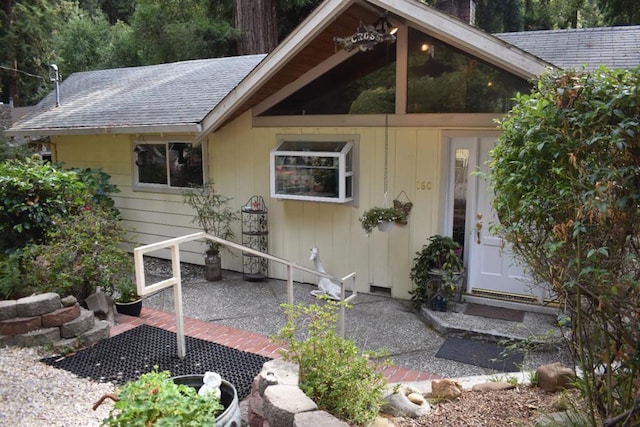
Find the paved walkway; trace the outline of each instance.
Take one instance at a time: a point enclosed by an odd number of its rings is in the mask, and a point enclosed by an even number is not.
[[[269,338],[259,334],[222,325],[214,324],[196,319],[184,317],[184,335],[216,343],[239,350],[248,352],[276,359],[281,357],[279,351],[280,347],[271,342]],[[110,335],[114,336],[143,324],[158,327],[172,332],[176,332],[175,314],[144,307],[139,318],[123,315],[117,315],[117,325],[111,328]],[[420,372],[407,369],[397,366],[391,366],[384,371],[385,376],[389,382],[404,382],[436,379],[441,377],[424,372]]]
[[[198,275],[183,274],[183,303],[185,331],[186,335],[214,342],[238,349],[274,358],[280,357],[277,346],[268,339],[285,325],[286,317],[280,304],[287,302],[286,282],[278,280],[251,282],[243,280],[240,273],[224,271],[223,281],[207,282]],[[386,350],[395,366],[386,369],[385,374],[390,382],[419,381],[445,377],[456,378],[497,373],[489,369],[434,357],[446,339],[445,334],[430,327],[408,301],[394,299],[383,295],[359,294],[352,302],[353,308],[347,310],[345,318],[347,338],[353,339],[362,350]],[[111,329],[113,336],[140,324],[147,324],[175,332],[172,291],[168,289],[145,299],[142,314],[138,319],[118,315],[118,324]],[[487,321],[477,317],[458,314],[445,313],[447,322],[454,322],[457,329],[485,329],[491,335],[514,327],[513,322]],[[542,364],[563,360],[561,348],[551,348],[544,351],[531,351],[526,355],[523,371],[534,370]],[[553,327],[552,316],[525,317],[525,321],[516,327],[534,335]],[[294,283],[294,302],[307,304],[317,301],[309,292],[318,288],[310,284]],[[168,278],[160,276],[153,281]]]

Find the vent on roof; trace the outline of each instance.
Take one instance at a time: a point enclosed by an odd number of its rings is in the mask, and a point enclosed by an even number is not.
[[[55,90],[55,105],[57,108],[60,104],[59,85],[59,73],[58,68],[56,64],[51,64],[50,67],[50,81],[54,82]]]

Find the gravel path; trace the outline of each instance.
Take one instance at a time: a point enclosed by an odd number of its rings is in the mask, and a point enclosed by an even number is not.
[[[99,383],[79,377],[64,370],[54,368],[38,361],[45,355],[32,348],[18,348],[8,347],[0,349],[0,426],[59,427],[81,427],[100,426],[101,420],[107,417],[112,404],[109,399],[94,412],[92,407],[104,394],[113,392],[117,389],[112,383]]]

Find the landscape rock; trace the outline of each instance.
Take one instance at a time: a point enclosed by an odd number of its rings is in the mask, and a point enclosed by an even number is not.
[[[381,408],[381,412],[397,417],[403,417],[418,418],[428,414],[431,408],[429,403],[424,399],[418,390],[410,386],[400,386],[396,393],[392,393],[384,397],[384,402]],[[413,396],[413,399],[418,400],[417,396],[422,397],[422,403],[418,404],[410,400],[408,396]]]
[[[543,415],[537,418],[534,424],[534,427],[556,427],[561,426],[584,427],[592,425],[586,416],[575,411],[571,410],[572,411],[556,412]]]
[[[0,321],[5,320],[11,319],[17,317],[16,300],[0,300]]]
[[[30,317],[37,316],[54,311],[61,308],[60,296],[57,293],[50,292],[17,299],[16,303],[17,317]]]
[[[266,362],[257,378],[257,388],[261,396],[264,396],[264,391],[268,386],[277,384],[284,385],[298,385],[298,365],[281,359],[273,359],[273,360]]]
[[[106,316],[110,312],[111,308],[114,304],[113,299],[108,295],[103,292],[97,292],[88,296],[85,300],[88,309],[97,315]]]
[[[457,398],[462,395],[463,388],[461,384],[457,381],[453,379],[444,379],[442,380],[433,380],[431,384],[432,390],[431,395],[435,398],[439,398],[447,400],[452,400]]]
[[[554,392],[573,387],[571,383],[575,381],[575,374],[572,369],[565,367],[558,362],[555,363],[541,366],[537,369],[536,373],[538,380],[538,386],[544,390]]]
[[[63,307],[69,307],[73,306],[78,303],[77,299],[75,296],[71,295],[68,296],[61,299],[61,303]]]
[[[111,325],[108,321],[100,320],[94,322],[94,326],[88,330],[78,335],[78,340],[82,346],[88,347],[100,341],[101,340],[109,338],[109,333]]]
[[[25,334],[38,329],[42,327],[42,323],[41,316],[36,316],[34,317],[18,317],[11,319],[0,321],[0,335],[9,335],[14,336],[20,334]]]
[[[74,306],[64,307],[50,313],[44,314],[41,316],[42,320],[42,327],[48,328],[60,326],[73,320],[80,316],[80,306],[76,303]]]
[[[81,309],[80,316],[73,320],[67,323],[63,324],[60,328],[60,336],[63,338],[73,338],[78,336],[85,332],[90,330],[94,327],[95,323],[95,318],[93,312],[89,310]]]
[[[409,401],[419,406],[425,403],[426,401],[424,397],[421,394],[417,393],[410,393],[407,397]]]
[[[264,395],[264,416],[271,426],[288,426],[292,425],[295,414],[312,411],[316,411],[318,408],[316,403],[302,392],[302,390],[296,386],[288,385],[274,385],[266,388]]]
[[[502,381],[496,382],[488,382],[476,384],[472,386],[472,391],[498,391],[509,390],[515,388],[515,384],[510,383]]]
[[[294,415],[293,423],[293,427],[315,427],[320,426],[343,427],[349,427],[349,424],[336,418],[332,415],[324,411],[312,411],[308,412],[298,413]]]
[[[44,345],[54,342],[60,339],[60,328],[56,327],[48,328],[38,329],[25,334],[16,335],[13,342],[17,345],[25,347],[32,347]]]

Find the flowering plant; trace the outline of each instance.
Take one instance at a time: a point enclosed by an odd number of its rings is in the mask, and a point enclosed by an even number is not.
[[[386,222],[393,222],[404,217],[403,213],[398,209],[391,207],[374,207],[363,212],[362,216],[359,219],[362,227],[368,236],[375,227],[379,224]]]

